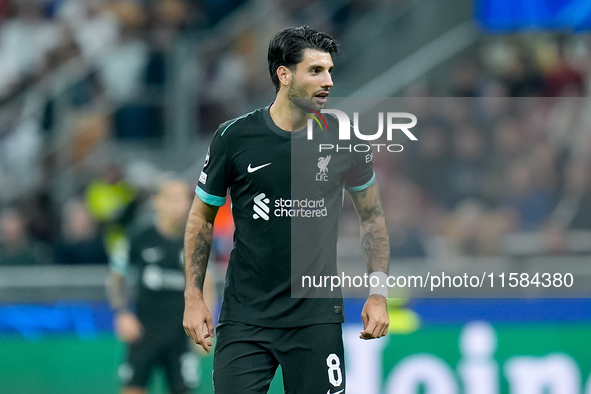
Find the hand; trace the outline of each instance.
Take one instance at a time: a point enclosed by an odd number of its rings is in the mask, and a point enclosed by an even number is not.
[[[199,294],[187,295],[185,297],[185,309],[184,313],[183,324],[186,334],[197,344],[201,345],[204,350],[209,353],[212,346],[212,341],[208,338],[213,338],[214,334],[213,323],[212,318],[207,307],[204,302],[200,291]]]
[[[387,335],[390,322],[387,307],[387,299],[378,295],[371,295],[368,299],[363,308],[361,315],[364,327],[364,329],[360,334],[360,339],[370,339],[379,338]]]
[[[131,343],[135,342],[140,339],[143,329],[142,325],[134,314],[130,312],[121,312],[117,313],[115,321],[115,328],[118,338],[122,341],[127,343]]]

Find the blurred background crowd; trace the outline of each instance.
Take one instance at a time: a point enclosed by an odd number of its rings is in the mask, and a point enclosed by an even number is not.
[[[259,0],[0,0],[0,265],[106,263],[110,246],[143,216],[156,176],[167,171],[177,171],[194,185],[212,132],[221,122],[271,102],[273,94],[266,66],[266,45],[271,34],[285,25],[309,24],[334,35],[341,42],[345,55],[336,60],[334,96],[354,96],[373,80],[381,81],[394,64],[443,34],[450,27],[471,23],[470,2],[457,0],[444,5],[431,0],[429,9],[410,0],[325,2],[313,0],[267,2]],[[418,117],[416,144],[406,144],[404,153],[375,156],[389,217],[393,257],[520,255],[590,253],[591,248],[580,232],[591,231],[591,190],[589,181],[591,138],[587,95],[591,72],[591,44],[588,35],[559,33],[485,35],[472,28],[464,33],[474,40],[450,47],[446,58],[405,83],[393,85],[386,95],[403,98],[400,102]],[[228,220],[219,233],[228,238],[232,224]],[[356,225],[344,227],[344,234],[354,234]],[[353,216],[350,207],[345,213],[345,221]]]

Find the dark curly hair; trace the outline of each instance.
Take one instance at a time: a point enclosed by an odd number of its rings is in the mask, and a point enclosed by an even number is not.
[[[295,27],[285,28],[274,35],[270,41],[268,51],[268,65],[271,78],[277,92],[280,86],[277,74],[277,70],[280,66],[284,66],[293,70],[293,66],[297,65],[302,59],[304,49],[313,49],[328,53],[332,56],[340,54],[338,43],[330,36],[324,33],[316,31],[308,26]]]

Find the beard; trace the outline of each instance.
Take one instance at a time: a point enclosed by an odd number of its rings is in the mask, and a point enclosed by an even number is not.
[[[314,101],[313,97],[310,97],[309,94],[304,87],[300,85],[293,78],[289,87],[288,93],[288,97],[292,103],[296,105],[302,112],[309,113],[311,109],[318,111],[323,108],[324,108],[324,104],[319,104]]]

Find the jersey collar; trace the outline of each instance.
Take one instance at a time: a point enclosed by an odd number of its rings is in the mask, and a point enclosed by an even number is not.
[[[304,138],[306,134],[305,129],[295,132],[290,132],[282,129],[277,126],[272,119],[270,113],[270,108],[271,104],[263,108],[263,116],[267,125],[274,133],[279,135],[285,138]]]

